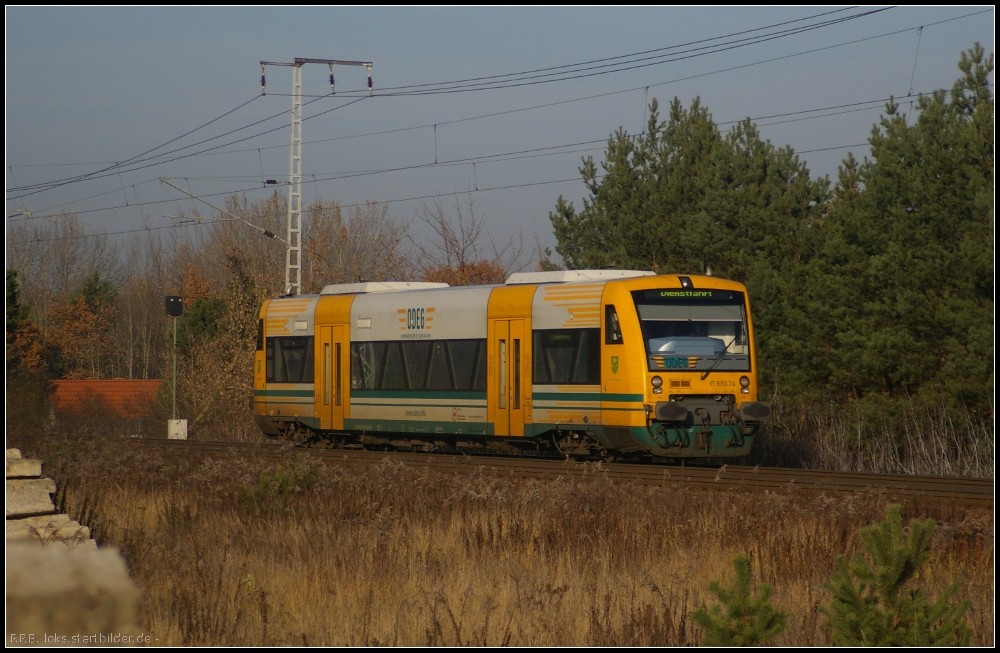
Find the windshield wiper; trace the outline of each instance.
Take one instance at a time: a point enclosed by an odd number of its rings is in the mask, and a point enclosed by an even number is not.
[[[713,364],[700,378],[702,381],[706,379],[710,373],[716,369],[716,368],[725,357],[729,347],[735,342],[737,336],[734,336],[732,340],[727,344],[725,344],[725,349],[723,353],[718,356],[716,360]]]

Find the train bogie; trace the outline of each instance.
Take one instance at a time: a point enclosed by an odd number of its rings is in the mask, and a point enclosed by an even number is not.
[[[277,435],[299,427],[346,442],[422,442],[431,448],[443,442],[495,449],[554,449],[567,454],[676,457],[733,456],[747,454],[759,423],[769,417],[769,406],[758,401],[755,342],[745,288],[740,284],[710,277],[661,275],[644,272],[600,270],[512,275],[505,285],[449,288],[441,284],[393,283],[328,286],[319,295],[276,298],[262,306],[255,364],[254,415],[264,434]]]

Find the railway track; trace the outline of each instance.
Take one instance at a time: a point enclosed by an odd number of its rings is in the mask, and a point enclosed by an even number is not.
[[[294,447],[286,444],[170,440],[151,438],[123,440],[126,445],[173,453],[179,456],[242,455],[284,460],[301,455],[314,456],[326,465],[363,469],[391,460],[416,468],[451,474],[485,473],[509,478],[532,479],[571,478],[577,480],[604,480],[609,482],[715,491],[767,492],[774,494],[842,496],[851,493],[876,493],[924,512],[953,517],[970,510],[994,510],[994,480],[975,479],[720,465],[674,466],[628,463],[585,462],[537,457],[372,451]],[[40,439],[20,438],[11,445],[31,446]]]

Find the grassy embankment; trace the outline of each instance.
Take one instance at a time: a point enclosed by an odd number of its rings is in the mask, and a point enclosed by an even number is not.
[[[815,607],[830,600],[822,585],[832,574],[835,556],[858,550],[857,528],[882,519],[885,501],[877,496],[816,498],[636,487],[605,482],[542,482],[432,473],[390,462],[360,474],[313,466],[303,458],[291,465],[234,457],[188,462],[103,439],[92,446],[49,446],[29,453],[46,457],[46,472],[58,481],[61,507],[90,525],[100,543],[121,546],[144,593],[147,628],[159,644],[263,645],[267,644],[680,645],[700,643],[701,634],[690,621],[691,611],[712,599],[706,588],[711,579],[730,580],[732,556],[741,551],[751,555],[756,580],[774,586],[774,605],[790,613],[788,628],[776,645],[821,645],[831,643]],[[993,528],[991,514],[939,525],[921,581],[936,596],[957,576],[965,580],[960,595],[972,602],[966,618],[974,630],[973,645],[993,645]]]

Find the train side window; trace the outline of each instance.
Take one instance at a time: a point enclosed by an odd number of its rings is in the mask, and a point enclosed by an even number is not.
[[[614,305],[607,305],[605,309],[605,344],[622,344],[623,342],[619,319]]]
[[[451,373],[451,364],[449,360],[447,341],[437,342],[433,344],[426,389],[431,390],[452,390],[456,388]]]
[[[486,390],[486,368],[487,370],[486,356],[487,352],[485,339],[477,341],[477,351],[472,379],[472,383],[471,390],[485,392]]]
[[[499,339],[498,359],[499,381],[499,408],[506,409],[507,385],[507,344],[506,339]]]
[[[351,344],[351,388],[357,390],[375,390],[379,389],[377,378],[382,366],[386,344],[382,342],[356,342]]]
[[[418,342],[356,342],[351,344],[351,386],[354,390],[471,391],[486,391],[486,340],[443,340]]]
[[[521,379],[521,370],[520,339],[513,339],[513,356],[514,384],[512,400],[513,402],[513,409],[520,409]]]
[[[570,384],[591,385],[600,384],[600,329],[555,329],[533,331],[533,384]]]
[[[405,342],[401,344],[405,360],[408,379],[408,388],[412,390],[421,390],[425,388],[426,382],[428,363],[428,359],[430,354],[431,342],[426,341],[422,342]]]
[[[275,337],[266,339],[266,382],[271,383],[314,383],[313,373],[314,369],[313,360],[313,339],[310,335],[305,337]]]
[[[485,375],[482,375],[482,385],[479,378],[478,371],[486,367],[479,364],[481,359],[480,353],[485,354],[485,350],[480,343],[485,341],[473,340],[448,341],[453,376],[456,383],[456,390],[485,390]]]
[[[335,375],[334,379],[335,397],[335,406],[341,406],[341,343],[336,343],[335,348],[335,353],[336,357],[335,364]]]
[[[256,350],[261,352],[264,348],[264,320],[260,319],[258,323],[258,327],[256,343]]]
[[[401,348],[402,343],[392,342],[388,344],[381,382],[380,389],[387,390],[408,390]]]
[[[268,339],[265,354],[265,378],[266,382],[270,383],[274,381],[274,344],[273,339]]]
[[[323,346],[324,350],[323,359],[323,401],[324,405],[329,405],[330,401],[329,389],[330,383],[330,347],[329,343],[324,343]]]

